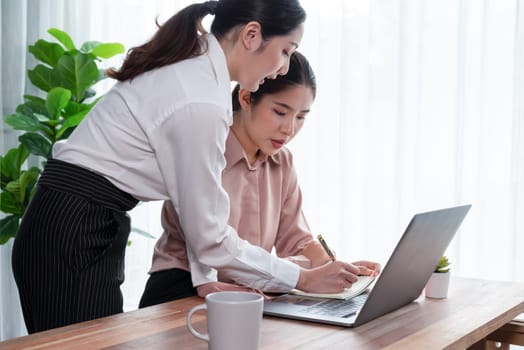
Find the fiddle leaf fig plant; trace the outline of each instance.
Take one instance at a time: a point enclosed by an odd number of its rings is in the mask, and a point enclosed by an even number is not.
[[[434,272],[437,273],[445,273],[450,271],[450,264],[451,264],[446,256],[442,256],[439,261],[439,262],[435,268]]]
[[[117,43],[103,43],[95,41],[87,41],[78,49],[69,35],[65,32],[52,27],[48,32],[58,42],[51,42],[41,39],[29,46],[28,51],[40,62],[32,69],[28,70],[27,75],[32,84],[42,91],[41,96],[23,95],[24,102],[17,107],[15,112],[4,117],[4,122],[14,129],[22,132],[18,139],[19,143],[16,147],[9,149],[6,154],[0,157],[0,211],[6,215],[0,220],[0,244],[4,244],[11,238],[15,236],[21,219],[30,200],[38,178],[51,154],[54,143],[68,137],[100,98],[92,86],[106,78],[105,69],[98,68],[101,62],[125,51],[124,45]],[[23,167],[30,154],[44,159],[39,166]]]

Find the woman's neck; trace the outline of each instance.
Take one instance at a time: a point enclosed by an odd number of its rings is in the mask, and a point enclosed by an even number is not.
[[[236,137],[240,144],[245,154],[250,165],[254,165],[258,157],[259,152],[259,148],[254,146],[249,142],[249,138],[245,132],[239,124],[236,119],[230,129]]]

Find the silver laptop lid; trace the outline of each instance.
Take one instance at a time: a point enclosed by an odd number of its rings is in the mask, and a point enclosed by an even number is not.
[[[417,214],[413,217],[380,275],[355,321],[355,326],[369,321],[396,309],[411,302],[419,296],[440,258],[444,253],[472,205],[466,205]]]
[[[350,300],[337,300],[323,299],[286,294],[275,299],[264,301],[264,314],[274,316],[352,327],[365,323],[403,306],[411,302],[419,296],[436,265],[455,234],[471,206],[466,205],[457,207],[416,214],[412,219],[398,243],[371,291]],[[327,300],[337,302],[337,311],[354,303],[359,303],[359,299],[363,301],[365,305],[356,307],[356,314],[349,314],[342,317],[335,312],[331,314],[319,313],[315,310]],[[316,309],[310,312],[310,308]]]

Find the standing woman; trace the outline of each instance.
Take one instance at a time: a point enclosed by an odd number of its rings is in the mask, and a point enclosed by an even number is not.
[[[26,211],[14,244],[12,263],[27,328],[31,333],[122,312],[123,301],[120,286],[124,279],[124,255],[130,228],[127,212],[141,200],[171,200],[186,235],[188,255],[196,257],[203,275],[207,276],[216,268],[227,268],[233,271],[238,279],[251,286],[285,290],[296,287],[309,292],[327,288],[338,291],[355,280],[356,267],[339,261],[316,269],[301,269],[295,264],[279,259],[239,238],[235,230],[228,226],[229,200],[221,185],[221,173],[225,165],[224,148],[232,118],[229,81],[236,81],[247,90],[256,91],[265,80],[286,73],[290,56],[301,42],[305,13],[297,0],[220,0],[191,5],[181,10],[160,27],[151,40],[129,52],[120,70],[108,73],[118,81],[65,142],[57,143],[41,177],[31,203]],[[208,14],[215,14],[210,34],[205,33],[200,21]]]

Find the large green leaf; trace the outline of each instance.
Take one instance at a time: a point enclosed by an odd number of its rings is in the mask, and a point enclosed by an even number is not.
[[[57,138],[57,142],[59,140],[64,140],[68,138],[73,133],[76,128],[77,127],[70,127],[61,133],[61,134],[59,138]]]
[[[63,109],[65,109],[71,98],[71,91],[67,89],[59,87],[56,87],[49,91],[46,101],[46,107],[49,114],[55,120],[59,118],[61,114]]]
[[[68,105],[65,108],[66,119],[68,115],[69,116],[76,114],[82,111],[88,111],[92,108],[91,104],[79,103],[78,103],[74,101],[70,101]]]
[[[63,56],[58,63],[56,69],[60,77],[61,86],[70,90],[72,93],[76,102],[81,102],[84,98],[85,90],[95,83],[98,77],[98,70],[97,66],[93,60],[89,55],[79,53],[73,57],[69,56]]]
[[[20,145],[16,148],[13,148],[8,151],[4,157],[2,157],[0,170],[2,174],[2,189],[4,189],[6,184],[14,179],[17,179],[20,175],[20,170],[23,163],[27,158],[29,154],[28,150],[22,145]]]
[[[33,70],[28,70],[28,76],[31,82],[37,87],[46,92],[55,87],[60,85],[57,79],[57,75],[56,71],[45,66],[39,63]],[[64,55],[59,61],[64,58]]]
[[[50,141],[41,135],[36,133],[27,133],[20,136],[19,141],[28,149],[30,153],[35,155],[44,157],[48,159],[51,155],[52,145]]]
[[[22,104],[17,107],[16,112],[29,116],[37,114],[43,115],[47,116],[47,112],[45,104],[45,100],[32,96],[27,95],[23,97],[27,100]]]
[[[51,43],[44,40],[40,39],[33,45],[29,45],[29,52],[33,54],[35,58],[47,64],[52,67],[55,67],[58,61],[64,54],[64,49],[59,45],[55,43]]]
[[[15,237],[18,229],[21,217],[20,215],[10,215],[0,220],[0,244],[5,244],[10,238]]]
[[[26,171],[22,171],[19,181],[20,189],[20,203],[28,203],[27,197],[26,199],[26,194],[30,193],[36,183],[38,178],[40,174],[40,170],[36,167],[32,167]]]
[[[25,100],[40,104],[43,106],[45,105],[45,99],[44,99],[40,97],[29,95],[24,95],[24,98]]]
[[[3,117],[5,122],[16,130],[21,130],[30,131],[34,132],[39,131],[43,132],[49,135],[53,135],[53,130],[46,125],[40,122],[37,118],[33,116],[29,116],[17,113]]]
[[[44,122],[48,125],[53,125],[53,122],[58,122],[55,120],[51,120],[47,114],[34,113],[33,112],[33,116],[40,122]],[[47,113],[47,111],[45,112]]]
[[[7,184],[4,192],[1,193],[9,193],[14,194],[17,202],[21,202],[20,195],[20,183],[19,179],[21,178],[18,178],[11,181]]]
[[[92,53],[93,48],[94,48],[102,43],[98,41],[88,41],[83,43],[79,51],[86,54]]]
[[[90,110],[84,110],[72,116],[69,116],[64,122],[59,130],[57,131],[56,136],[57,140],[59,140],[64,133],[68,128],[75,127],[82,121],[89,111]]]
[[[52,28],[48,30],[48,33],[52,35],[54,37],[69,51],[76,50],[73,41],[69,35],[67,33],[56,28]]]
[[[17,198],[19,195],[19,188],[17,188],[18,192],[4,191],[0,192],[0,210],[5,213],[14,214],[23,214],[23,209],[20,204],[19,198]],[[10,184],[14,183],[18,183],[18,179],[9,183]]]
[[[125,52],[125,48],[122,44],[118,43],[100,43],[99,45],[95,46],[92,50],[92,54],[93,54],[98,57],[106,59],[110,58],[118,54],[124,53]]]

